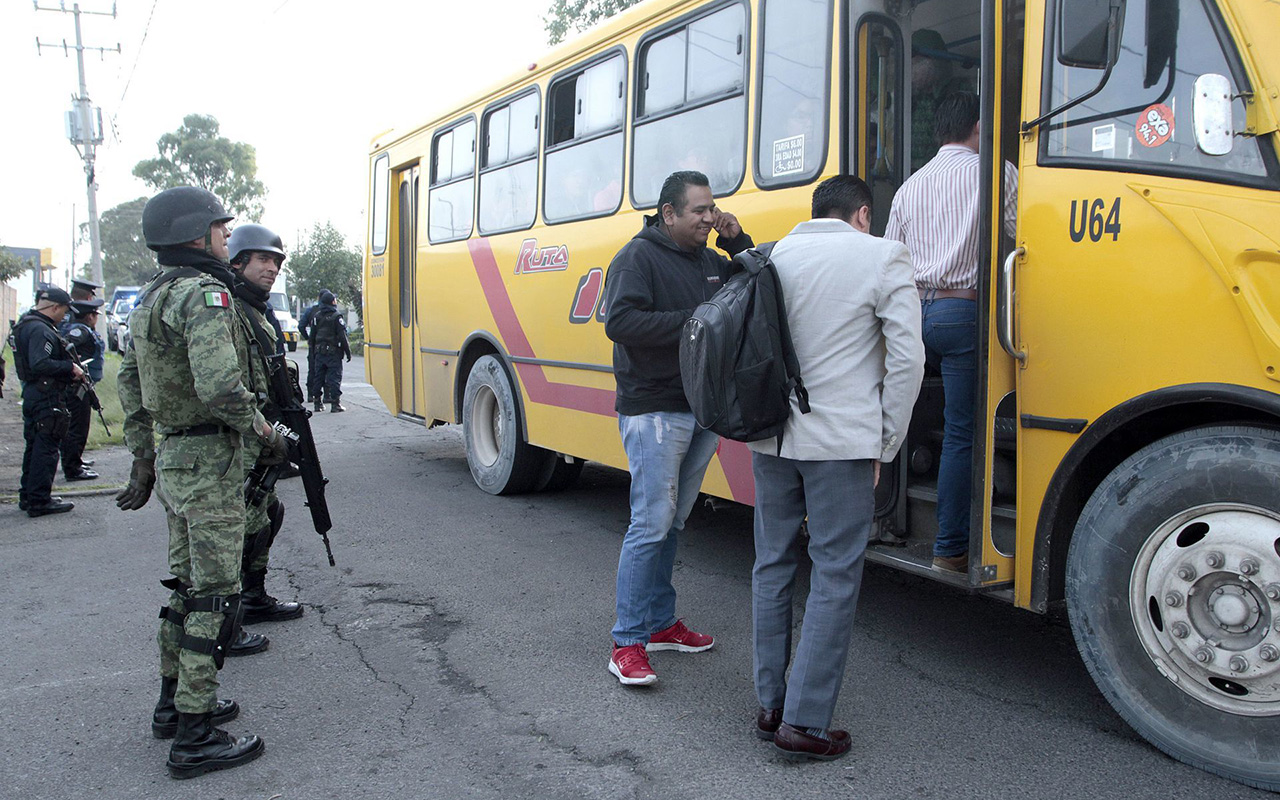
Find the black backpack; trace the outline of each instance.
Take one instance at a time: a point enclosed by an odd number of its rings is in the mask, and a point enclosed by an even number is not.
[[[769,257],[776,242],[741,252],[733,259],[742,267],[711,299],[699,305],[683,327],[680,349],[680,365],[684,392],[699,425],[729,439],[744,442],[780,437],[791,410],[790,395],[794,391],[801,413],[809,413],[810,406],[790,336],[784,300],[776,269]]]

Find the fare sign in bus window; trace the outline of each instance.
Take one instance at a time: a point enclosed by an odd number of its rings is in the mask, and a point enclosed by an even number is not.
[[[772,176],[777,177],[799,173],[805,171],[805,137],[803,133],[773,141]]]

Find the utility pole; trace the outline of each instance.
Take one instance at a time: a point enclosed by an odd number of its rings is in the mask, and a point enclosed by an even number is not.
[[[83,158],[86,177],[91,251],[90,255],[92,280],[100,284],[104,283],[100,244],[99,220],[96,195],[97,188],[95,172],[95,148],[102,143],[101,109],[93,109],[88,93],[85,74],[84,55],[85,50],[97,51],[103,58],[107,52],[121,53],[119,42],[115,48],[87,47],[82,42],[81,15],[88,15],[116,17],[116,7],[113,3],[111,12],[82,11],[78,2],[69,10],[63,0],[55,7],[41,7],[38,0],[32,0],[35,10],[74,14],[75,46],[79,78],[79,95],[72,98],[76,108],[66,114],[67,136]],[[37,38],[38,53],[47,47],[57,47],[60,45],[43,43]],[[65,56],[72,49],[63,38],[61,45]],[[75,273],[74,261],[70,268],[72,277]]]

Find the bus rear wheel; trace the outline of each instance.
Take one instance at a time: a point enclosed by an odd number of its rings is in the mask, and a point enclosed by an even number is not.
[[[1134,454],[1107,476],[1085,506],[1071,542],[1066,571],[1066,594],[1072,629],[1084,661],[1105,697],[1122,717],[1147,740],[1176,759],[1242,783],[1274,791],[1280,790],[1280,567],[1280,498],[1275,477],[1280,474],[1280,432],[1259,427],[1215,426],[1189,430],[1158,441]]]
[[[513,385],[501,361],[496,356],[486,355],[477,360],[468,374],[463,400],[463,435],[468,465],[475,482],[482,490],[495,495],[517,494],[531,490],[554,454],[546,450],[529,445],[522,436]]]

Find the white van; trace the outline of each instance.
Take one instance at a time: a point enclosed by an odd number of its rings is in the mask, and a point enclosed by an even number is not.
[[[270,292],[269,303],[283,332],[286,346],[288,351],[292,352],[297,350],[299,338],[297,321],[291,312],[286,295],[282,292]]]

